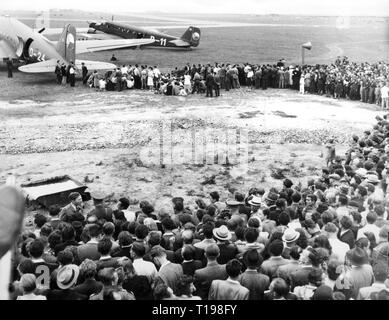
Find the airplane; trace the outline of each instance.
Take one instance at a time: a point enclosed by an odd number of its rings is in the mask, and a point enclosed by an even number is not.
[[[126,24],[115,22],[90,22],[89,27],[88,34],[98,35],[92,38],[104,39],[104,34],[109,35],[109,39],[117,38],[132,39],[146,39],[148,38],[156,41],[143,46],[146,46],[176,48],[187,48],[196,47],[199,45],[201,36],[201,30],[196,27],[189,27],[181,37],[176,37],[151,29],[132,26]]]
[[[117,67],[114,64],[95,61],[79,60],[75,58],[77,54],[92,52],[124,49],[152,43],[155,40],[149,39],[143,39],[99,40],[77,41],[76,28],[68,23],[63,30],[58,42],[50,41],[43,35],[44,29],[37,31],[33,30],[21,22],[8,16],[0,16],[0,59],[16,59],[26,64],[19,67],[20,71],[28,73],[41,73],[54,72],[56,66],[58,61],[67,65],[71,62],[74,62],[77,69],[81,69],[82,62],[90,70],[111,70]]]

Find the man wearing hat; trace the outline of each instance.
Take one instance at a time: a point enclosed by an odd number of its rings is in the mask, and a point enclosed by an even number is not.
[[[48,300],[87,300],[87,297],[78,293],[72,289],[76,284],[78,279],[79,273],[79,267],[76,265],[70,264],[62,267],[58,269],[56,280],[57,285],[60,290],[51,290],[47,296]]]
[[[239,215],[239,207],[241,204],[241,203],[235,200],[228,199],[226,202],[227,209],[230,211],[231,216],[234,215]]]
[[[249,198],[248,203],[251,207],[251,211],[250,216],[253,215],[257,215],[261,216],[263,214],[262,211],[263,210],[260,210],[262,203],[262,201],[260,197],[254,195]]]
[[[104,200],[108,197],[102,192],[96,191],[91,193],[91,196],[93,200],[94,208],[92,211],[88,213],[88,216],[96,216],[98,220],[103,219],[107,221],[108,222],[113,222],[113,210],[105,205]]]
[[[301,234],[294,229],[290,228],[289,228],[287,229],[286,229],[282,237],[282,241],[284,242],[284,248],[282,253],[282,257],[283,257],[286,259],[290,259],[290,250],[296,245],[296,241],[299,239],[300,235]]]
[[[72,192],[69,196],[70,203],[62,209],[59,215],[61,220],[65,222],[71,223],[74,221],[79,221],[83,222],[85,219],[83,215],[83,211],[82,204],[83,202],[80,193],[76,192]]]
[[[213,235],[217,242],[217,246],[219,247],[220,253],[220,254],[217,260],[219,264],[225,264],[229,261],[235,258],[235,257],[238,253],[238,251],[236,245],[230,242],[232,236],[226,225],[222,225],[221,227],[213,229]]]

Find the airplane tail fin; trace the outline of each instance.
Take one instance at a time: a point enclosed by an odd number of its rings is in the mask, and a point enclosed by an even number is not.
[[[186,31],[182,36],[181,39],[189,43],[192,47],[196,47],[199,45],[201,36],[201,31],[199,28],[191,26]]]
[[[68,62],[75,62],[76,56],[76,31],[75,27],[69,24],[64,27],[64,28],[60,38],[57,44],[57,48],[56,48],[59,54]]]

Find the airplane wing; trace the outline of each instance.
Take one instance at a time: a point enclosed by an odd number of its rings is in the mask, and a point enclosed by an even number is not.
[[[116,68],[117,68],[117,66],[111,63],[100,62],[98,61],[78,60],[77,58],[76,63],[76,68],[80,70],[81,70],[82,66],[81,64],[84,63],[86,67],[87,67],[89,71],[98,70],[112,70]]]
[[[103,33],[77,33],[77,39],[87,39],[88,41],[91,40],[121,40],[124,38],[115,35]]]
[[[18,68],[20,72],[31,73],[48,73],[52,72],[54,73],[56,65],[57,64],[56,59],[50,59],[50,60],[34,63],[25,65]]]
[[[76,48],[76,54],[80,54],[82,53],[102,51],[128,48],[135,47],[148,44],[155,42],[155,40],[151,39],[121,39],[119,40],[114,39],[110,40],[95,40],[77,41]]]

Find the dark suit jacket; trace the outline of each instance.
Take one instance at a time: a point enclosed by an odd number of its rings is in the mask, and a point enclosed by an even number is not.
[[[76,246],[76,248],[79,244],[74,240],[70,240],[56,245],[54,249],[55,255],[58,255],[59,252],[65,250],[66,247],[71,246]]]
[[[68,289],[66,290],[52,290],[48,293],[47,298],[47,300],[86,300],[89,298],[76,292],[72,289]]]
[[[80,263],[86,259],[94,260],[99,260],[101,256],[97,249],[97,243],[87,243],[83,245],[80,245],[77,249],[77,251]]]
[[[220,255],[217,259],[217,262],[220,264],[225,264],[231,260],[235,258],[238,253],[238,252],[237,248],[235,244],[227,243],[221,243],[223,244],[218,244],[218,246],[220,250]]]
[[[300,269],[290,274],[291,286],[291,290],[298,286],[303,286],[308,284],[309,283],[308,278],[309,273],[315,268],[311,266],[309,267],[303,267]]]
[[[125,257],[129,257],[127,258],[131,259],[130,250],[131,252],[131,247],[127,247],[123,248],[119,248],[113,251],[111,254],[112,257],[118,257],[116,258]]]
[[[213,280],[225,280],[229,277],[226,272],[226,266],[218,264],[215,260],[215,262],[209,262],[206,267],[195,271],[194,278],[194,284],[197,290],[196,296],[197,295],[204,299],[208,299],[208,295],[211,284]]]
[[[339,230],[338,236],[339,240],[348,244],[349,244],[351,250],[352,249],[353,249],[355,245],[355,237],[353,232],[350,228],[347,232],[342,235],[340,235],[340,231]]]
[[[265,292],[264,295],[264,300],[274,300],[274,294],[270,292]],[[297,300],[297,296],[294,294],[290,292],[287,295],[285,300]]]
[[[65,222],[71,223],[74,221],[78,221],[83,222],[86,220],[85,219],[81,211],[82,210],[75,210],[72,204],[70,203],[62,209],[59,215],[61,220]]]
[[[122,287],[129,292],[132,292],[137,300],[153,300],[153,296],[151,287],[148,278],[145,276],[139,276],[135,275],[134,277],[126,279],[124,282]]]
[[[194,259],[197,260],[202,260],[204,257],[204,250],[203,250],[192,245],[192,246],[195,250],[195,254]],[[183,258],[181,252],[182,254],[182,247],[174,252],[175,260],[176,263],[181,263],[183,262]]]
[[[198,260],[191,260],[193,261],[185,262],[184,262],[181,264],[183,269],[183,272],[185,275],[194,276],[195,271],[203,267],[202,261]]]
[[[111,268],[111,267],[115,268],[119,267],[119,265],[118,258],[111,258],[109,259],[108,259],[96,261],[97,271],[98,272],[102,269],[107,268]]]
[[[90,212],[88,213],[87,217],[94,215],[98,218],[96,219],[104,219],[109,222],[113,222],[113,212],[111,208],[107,208],[102,205],[96,205],[94,209]]]
[[[100,293],[103,287],[102,283],[99,282],[94,279],[86,279],[83,283],[73,288],[74,291],[79,294],[86,296],[86,300],[88,300],[89,299],[90,295]]]

